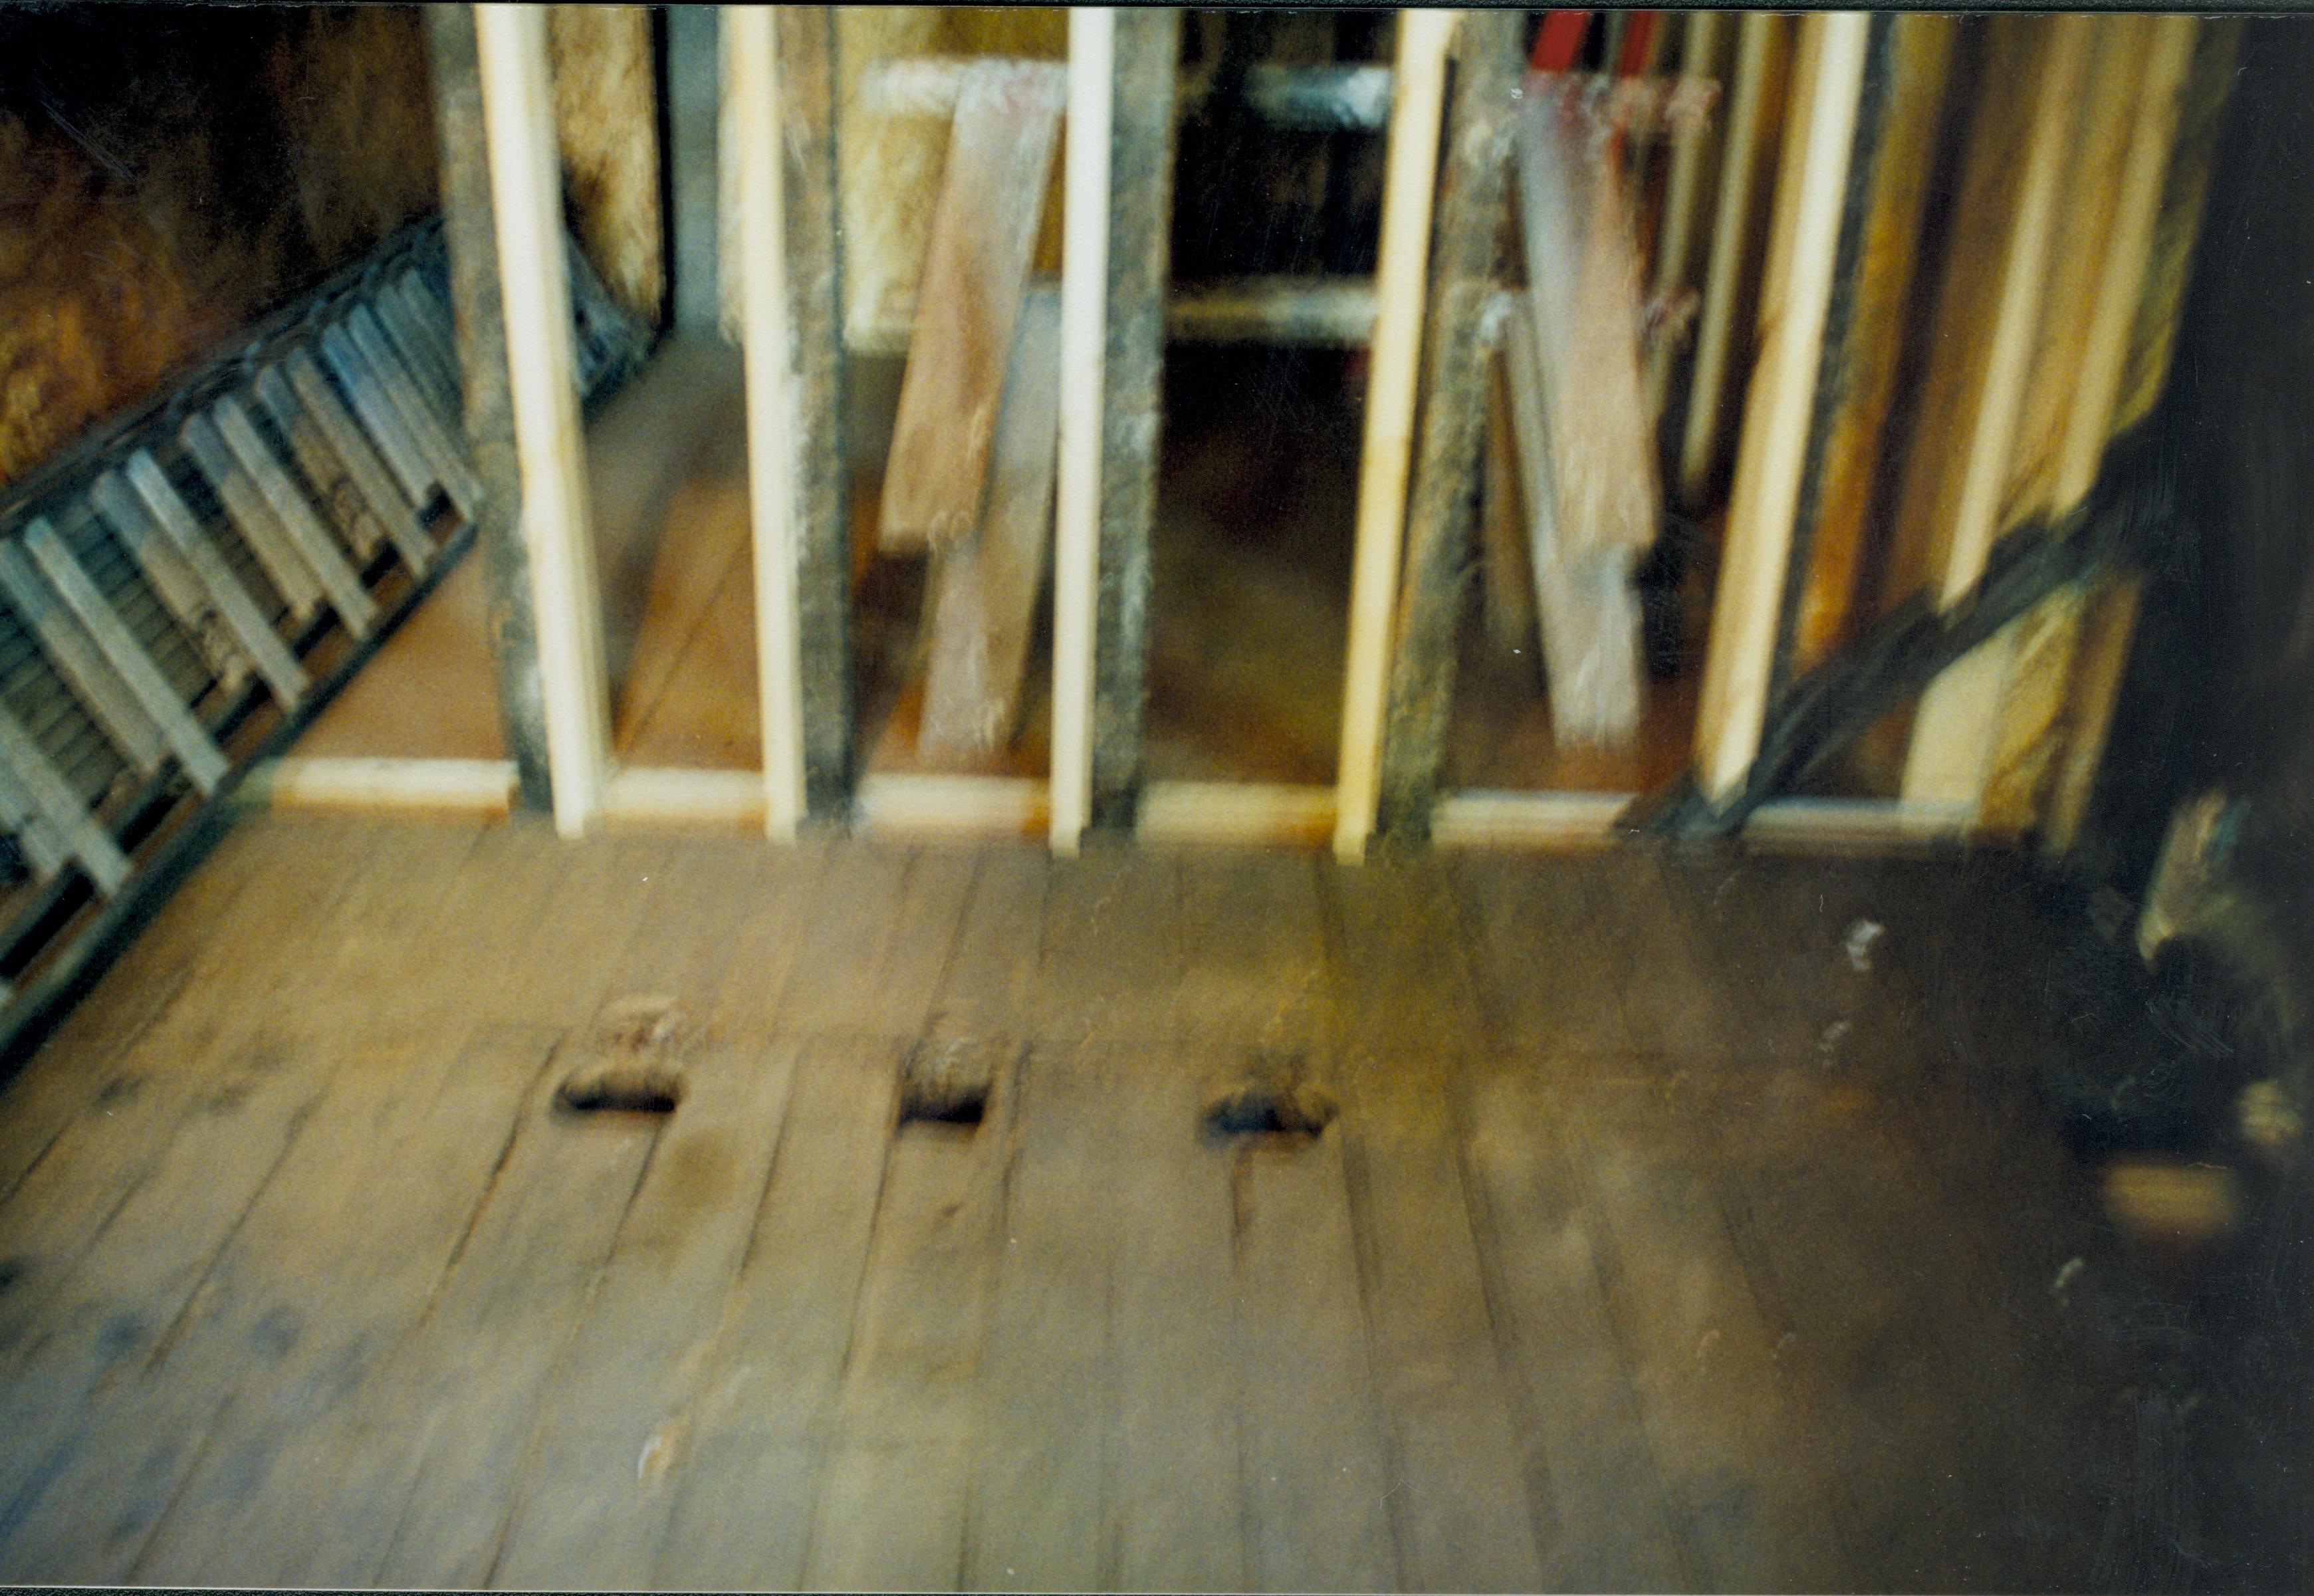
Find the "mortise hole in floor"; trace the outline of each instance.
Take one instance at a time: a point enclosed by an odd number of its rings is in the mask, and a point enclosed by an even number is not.
[[[623,1063],[582,1068],[565,1079],[555,1094],[558,1106],[567,1112],[577,1114],[614,1113],[656,1115],[671,1114],[679,1105],[683,1091],[683,1081],[674,1071],[657,1065]]]
[[[1306,1078],[1306,1061],[1298,1054],[1257,1056],[1247,1071],[1210,1095],[1200,1117],[1208,1135],[1317,1137],[1337,1115],[1338,1106],[1330,1093]]]
[[[901,1067],[899,1124],[921,1124],[976,1127],[983,1122],[1004,1051],[1002,1045],[976,1041],[918,1042]]]

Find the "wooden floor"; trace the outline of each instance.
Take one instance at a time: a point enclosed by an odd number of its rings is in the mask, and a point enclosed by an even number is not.
[[[896,850],[822,837],[788,852],[735,840],[557,842],[527,822],[477,829],[262,816],[245,820],[2,1097],[0,1115],[0,1580],[387,1585],[1898,1590],[2134,1587],[2171,1539],[2170,1495],[2132,1406],[2142,1370],[2104,1331],[2127,1274],[2070,1166],[2015,1087],[2038,1032],[2015,886],[2000,868],[1627,853],[1524,860],[1474,855],[1342,870],[1306,855]],[[552,1093],[629,998],[673,998],[688,1017],[684,1099],[670,1116],[571,1115]],[[1320,1135],[1220,1138],[1199,1115],[1256,1050],[1304,1056],[1341,1107]],[[897,1067],[921,1038],[990,1040],[1008,1061],[981,1124],[895,1124]]]

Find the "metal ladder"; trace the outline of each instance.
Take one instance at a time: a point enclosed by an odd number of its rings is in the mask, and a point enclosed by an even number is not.
[[[463,550],[482,493],[464,443],[460,374],[438,221],[416,225],[239,340],[171,393],[100,433],[0,502],[0,1033],[22,987],[95,911],[131,888],[147,840],[180,830],[184,809],[214,800],[257,754],[250,727],[293,728],[363,655],[358,645],[391,623]],[[568,240],[581,400],[598,398],[640,360],[649,333],[614,304]]]

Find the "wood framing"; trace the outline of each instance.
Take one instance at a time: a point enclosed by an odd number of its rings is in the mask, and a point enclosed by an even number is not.
[[[1097,606],[1109,214],[1110,136],[1114,84],[1115,13],[1105,7],[1071,13],[1062,291],[1062,410],[1056,498],[1049,839],[1055,852],[1076,853],[1091,812],[1095,626]]]
[[[1765,12],[1746,12],[1739,22],[1733,92],[1728,102],[1709,261],[1689,384],[1677,477],[1677,500],[1692,506],[1702,498],[1718,458],[1727,375],[1737,335],[1737,297],[1753,229],[1753,193],[1762,149],[1775,120],[1771,91],[1785,21]]]
[[[1352,863],[1363,860],[1376,819],[1385,692],[1403,534],[1447,51],[1460,17],[1451,11],[1400,12],[1395,92],[1386,155],[1377,285],[1378,313],[1366,392],[1345,679],[1334,844],[1337,857]]]
[[[521,484],[514,439],[490,180],[485,149],[474,15],[468,5],[435,4],[425,7],[450,295],[454,314],[468,455],[481,490],[473,516],[487,595],[487,628],[502,741],[516,770],[520,807],[543,812],[552,804],[528,555],[520,524]]]
[[[792,840],[804,807],[791,417],[791,380],[786,276],[783,136],[774,13],[770,8],[732,6],[723,13],[726,110],[722,124],[733,136],[739,246],[738,260],[746,369],[746,422],[765,833],[775,840]]]
[[[531,559],[542,690],[556,829],[567,837],[581,835],[600,807],[608,758],[607,686],[574,368],[560,172],[554,134],[543,10],[490,3],[475,7],[476,37],[491,183],[515,438],[522,483],[522,524]]]
[[[1759,747],[1831,293],[1870,23],[1860,13],[1812,15],[1802,22],[1804,35],[1813,35],[1815,61],[1810,98],[1794,110],[1799,119],[1778,181],[1794,192],[1789,261],[1774,319],[1766,325],[1747,402],[1696,727],[1697,781],[1705,797],[1716,802],[1739,789]]]
[[[782,178],[787,306],[793,363],[789,454],[796,518],[799,679],[805,789],[809,813],[823,819],[842,812],[851,797],[853,725],[850,649],[850,512],[844,357],[841,339],[841,254],[838,242],[835,97],[836,23],[832,7],[779,7],[777,36],[785,164]]]
[[[1137,812],[1135,835],[1141,842],[1160,844],[1321,847],[1330,839],[1335,819],[1336,791],[1332,787],[1242,782],[1160,781],[1148,784]]]
[[[1943,552],[1930,582],[1933,603],[1946,608],[1966,595],[1982,575],[2000,524],[2027,384],[2054,233],[2066,149],[2094,35],[2095,19],[2073,14],[2051,20],[2014,206],[2009,209],[1983,359],[1970,384],[1957,472],[1936,498]],[[1993,721],[2014,643],[2013,627],[1948,670],[1921,700],[1905,765],[1902,791],[1906,800],[1954,810],[1973,819],[1983,789]]]
[[[1423,835],[1435,791],[1454,686],[1456,639],[1472,539],[1472,482],[1485,427],[1490,379],[1489,322],[1523,62],[1523,17],[1513,11],[1483,11],[1464,18],[1455,45],[1457,73],[1432,258],[1420,436],[1412,484],[1382,745],[1377,822],[1383,830]]]
[[[407,810],[489,818],[508,815],[517,798],[517,776],[512,761],[346,756],[324,757],[290,755],[269,760],[253,767],[235,790],[235,801],[292,809],[340,810]]]
[[[1168,323],[1177,70],[1181,13],[1169,7],[1135,6],[1114,11],[1114,65],[1109,166],[1106,348],[1103,372],[1100,510],[1091,733],[1091,821],[1104,827],[1129,824],[1139,789],[1149,651],[1150,541],[1154,522],[1161,429],[1161,384]]]
[[[1707,127],[1691,124],[1674,129],[1672,154],[1652,265],[1651,292],[1659,303],[1688,282],[1694,249],[1695,224],[1703,204],[1709,138]],[[1727,20],[1717,11],[1691,11],[1680,16],[1679,72],[1683,89],[1691,93],[1709,81],[1718,66]],[[1651,419],[1660,418],[1664,410],[1676,340],[1659,337],[1649,350],[1646,370],[1647,412]],[[1659,22],[1658,38],[1668,30]]]

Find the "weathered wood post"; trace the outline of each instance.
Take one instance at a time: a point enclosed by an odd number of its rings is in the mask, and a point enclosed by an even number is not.
[[[475,508],[476,539],[484,565],[488,631],[503,742],[517,771],[520,807],[543,812],[552,806],[528,555],[520,527],[521,488],[515,447],[493,209],[484,140],[473,12],[467,4],[437,4],[425,7],[450,293],[455,322],[467,442],[484,497]]]

